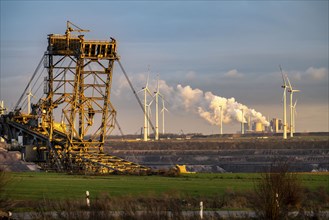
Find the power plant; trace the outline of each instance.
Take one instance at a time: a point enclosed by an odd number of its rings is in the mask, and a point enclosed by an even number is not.
[[[282,133],[283,131],[283,124],[282,120],[277,118],[273,118],[270,122],[269,126],[266,126],[260,122],[252,122],[252,124],[249,120],[248,123],[243,123],[245,133],[275,133]],[[287,126],[287,132],[289,132],[291,131],[291,127],[289,126]]]

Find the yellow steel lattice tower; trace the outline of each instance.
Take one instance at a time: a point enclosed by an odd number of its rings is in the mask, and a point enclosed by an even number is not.
[[[38,158],[47,162],[56,169],[75,172],[106,173],[133,173],[150,172],[150,169],[104,152],[104,144],[106,136],[114,129],[116,112],[110,100],[114,62],[117,60],[123,71],[116,52],[117,42],[112,38],[106,41],[92,40],[86,40],[80,32],[88,32],[67,21],[67,28],[65,34],[48,34],[48,45],[44,56],[37,67],[38,71],[43,61],[47,71],[44,81],[44,98],[41,98],[37,104],[33,105],[32,113],[22,114],[19,107],[22,98],[35,76],[37,71],[35,71],[23,94],[16,105],[15,112],[3,116],[0,122],[6,129],[9,140],[19,135],[38,151]],[[78,31],[78,36],[71,34]]]

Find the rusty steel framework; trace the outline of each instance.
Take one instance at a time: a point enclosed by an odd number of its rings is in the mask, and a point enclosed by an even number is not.
[[[86,40],[80,32],[87,32],[68,21],[65,35],[53,34],[48,35],[48,47],[42,60],[47,71],[47,75],[44,79],[44,91],[45,97],[40,99],[33,109],[30,115],[21,114],[16,108],[16,113],[2,119],[2,123],[9,136],[15,137],[15,131],[22,133],[30,140],[30,144],[42,143],[36,147],[40,150],[40,145],[47,145],[48,161],[51,165],[56,165],[57,169],[84,172],[110,173],[114,172],[125,173],[132,173],[149,172],[150,169],[108,154],[104,153],[104,144],[106,136],[114,129],[116,112],[110,100],[114,62],[118,61],[124,72],[116,52],[117,46],[116,40],[112,38],[108,41]],[[71,32],[79,32],[79,36],[73,36]]]

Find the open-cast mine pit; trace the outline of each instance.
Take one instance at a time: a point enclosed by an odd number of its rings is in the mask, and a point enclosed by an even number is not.
[[[280,139],[262,140],[255,139],[237,140],[224,139],[222,140],[209,140],[205,139],[197,140],[169,140],[158,142],[124,141],[112,141],[110,146],[105,149],[115,155],[126,159],[152,168],[159,169],[172,167],[177,164],[182,165],[186,165],[188,171],[201,172],[262,172],[267,170],[275,161],[286,161],[289,165],[291,171],[298,172],[325,171],[329,170],[329,155],[328,140],[324,139],[312,139],[303,138],[286,141]]]

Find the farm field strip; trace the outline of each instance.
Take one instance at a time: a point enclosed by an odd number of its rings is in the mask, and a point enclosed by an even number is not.
[[[72,175],[53,173],[47,173],[23,172],[21,173],[9,173],[9,183],[5,189],[5,193],[10,199],[17,200],[27,200],[54,199],[65,199],[84,198],[86,189],[90,192],[92,198],[96,198],[103,194],[106,194],[112,197],[129,195],[133,196],[154,195],[160,195],[168,193],[172,193],[183,196],[186,195],[194,197],[222,195],[227,191],[243,192],[253,190],[255,182],[260,178],[260,174],[254,173],[239,173],[207,174],[203,173],[183,175],[178,177],[148,176],[94,176]],[[302,173],[297,175],[302,180],[302,185],[312,190],[323,187],[329,191],[329,173]]]

